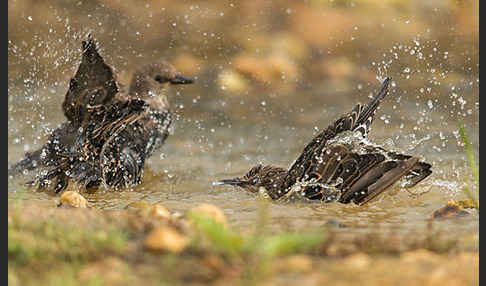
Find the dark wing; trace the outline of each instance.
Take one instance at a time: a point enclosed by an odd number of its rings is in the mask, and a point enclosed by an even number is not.
[[[146,158],[150,156],[154,150],[161,146],[167,136],[170,123],[170,111],[161,112],[150,110],[144,101],[135,99],[124,102],[117,102],[108,108],[97,113],[95,118],[82,131],[75,145],[74,157],[69,160],[77,162],[70,165],[69,173],[71,178],[85,186],[97,186],[102,183],[108,187],[117,189],[130,187],[140,183]]]
[[[74,153],[76,154],[78,163],[71,165],[75,167],[70,172],[72,178],[86,186],[92,186],[99,185],[102,181],[106,186],[113,187],[125,187],[139,183],[144,162],[144,152],[140,152],[147,141],[147,130],[139,123],[145,114],[147,106],[144,101],[136,100],[125,102],[118,102],[112,105],[107,110],[101,110],[97,114],[96,120],[92,120],[82,131],[79,135],[75,147]]]
[[[377,109],[381,102],[385,97],[388,93],[389,84],[392,78],[386,78],[383,82],[379,92],[377,94],[364,108],[359,104],[355,107],[351,113],[357,112],[356,121],[349,127],[353,130],[360,130],[364,137],[366,137],[370,130],[372,122],[373,122]]]
[[[106,132],[106,139],[101,151],[100,155],[102,174],[104,183],[111,187],[129,187],[141,183],[141,179],[145,161],[157,149],[161,146],[169,134],[168,129],[171,123],[171,113],[168,111],[161,111],[151,110],[147,113],[144,112],[147,106],[140,106],[138,111],[132,113],[123,120],[122,128],[116,128]]]
[[[405,179],[403,187],[410,188],[414,186],[427,177],[432,173],[430,164],[422,161],[418,161],[409,172],[405,175]],[[382,153],[386,153],[387,156],[393,160],[404,161],[412,158],[412,156],[394,152],[388,151],[380,147],[372,147],[372,149],[376,150],[380,149]]]
[[[75,126],[79,126],[83,121],[88,120],[92,111],[101,105],[106,105],[113,101],[116,94],[119,90],[117,83],[112,70],[104,61],[104,60],[98,52],[96,45],[91,35],[88,35],[88,42],[83,41],[82,44],[83,53],[81,62],[75,75],[70,81],[69,88],[62,106],[64,113],[68,120],[72,122]]]
[[[406,180],[405,187],[411,187],[425,178],[431,173],[429,164],[420,162],[418,158],[410,156],[386,151],[380,147],[365,146],[358,152],[351,151],[349,146],[338,144],[329,145],[322,154],[311,161],[310,168],[306,171],[307,176],[306,180],[312,180],[321,184],[315,184],[305,190],[306,197],[310,199],[318,199],[324,201],[333,201],[337,199],[342,203],[348,203],[353,202],[360,205],[364,204],[380,194],[396,182],[402,178]]]
[[[369,132],[370,127],[377,109],[380,103],[387,94],[390,81],[390,78],[386,78],[382,84],[381,89],[373,99],[365,106],[358,104],[353,108],[351,112],[340,118],[326,128],[318,135],[306,146],[301,154],[290,168],[287,182],[285,184],[286,189],[294,184],[297,180],[301,180],[310,166],[313,157],[318,156],[322,153],[329,140],[333,138],[338,134],[345,131],[356,130],[360,131],[365,138]]]
[[[44,169],[32,183],[37,183],[40,188],[45,188],[60,192],[66,188],[69,180],[73,180],[81,187],[89,188],[99,186],[103,181],[103,172],[110,171],[104,169],[107,164],[102,162],[102,158],[108,158],[115,144],[120,144],[120,136],[131,142],[144,142],[143,134],[138,133],[124,136],[124,131],[129,127],[135,124],[137,120],[141,117],[146,107],[145,102],[136,100],[123,103],[119,102],[107,107],[100,108],[93,119],[81,128],[72,131],[73,137],[72,142],[64,142],[57,140],[53,142],[58,142],[52,152],[51,159],[43,165]],[[121,151],[116,158],[112,156],[108,159],[116,165],[120,165],[120,161],[118,157],[125,155]],[[72,126],[68,121],[65,126]],[[109,170],[116,170],[112,168]]]
[[[83,41],[82,44],[83,51],[81,63],[75,75],[70,81],[69,89],[62,105],[63,112],[69,121],[63,124],[52,132],[47,143],[40,149],[26,154],[24,159],[9,168],[8,174],[13,176],[23,172],[25,170],[33,170],[39,167],[54,167],[63,160],[56,153],[66,153],[68,149],[72,147],[76,137],[78,127],[96,113],[106,104],[112,102],[115,96],[118,91],[118,87],[111,68],[105,64],[103,58],[99,55],[93,38],[89,34],[87,42]]]
[[[105,108],[100,108],[91,121],[75,132],[74,140],[62,148],[55,148],[55,157],[44,165],[44,170],[33,183],[37,183],[40,188],[46,188],[59,192],[67,187],[69,180],[75,181],[79,186],[84,188],[97,187],[101,184],[116,189],[130,187],[140,183],[145,161],[153,151],[161,146],[167,136],[171,120],[171,115],[169,111],[160,112],[149,110],[147,104],[140,100],[130,100],[126,102],[117,102]]]

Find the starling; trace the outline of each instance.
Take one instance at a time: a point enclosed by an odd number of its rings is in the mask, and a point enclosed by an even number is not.
[[[68,90],[61,108],[68,121],[63,123],[50,134],[45,145],[37,151],[27,153],[24,159],[9,168],[9,175],[13,176],[27,170],[42,169],[34,181],[30,182],[41,188],[48,188],[58,192],[64,190],[72,180],[83,188],[97,188],[102,184],[108,188],[115,189],[126,188],[140,184],[145,161],[156,150],[160,148],[169,134],[172,117],[167,97],[167,89],[169,85],[182,84],[190,84],[194,80],[181,76],[170,63],[162,61],[145,65],[136,70],[127,91],[121,91],[113,72],[98,52],[94,39],[90,35],[87,42],[82,42],[83,53],[81,62],[75,75],[70,81]]]
[[[351,111],[320,132],[304,149],[302,153],[292,165],[289,170],[269,165],[264,166],[260,165],[254,167],[242,177],[223,180],[213,183],[217,185],[226,184],[240,187],[250,192],[257,192],[262,190],[275,201],[293,197],[298,194],[300,198],[325,202],[338,202],[346,204],[352,202],[358,205],[363,205],[377,196],[398,181],[403,180],[402,186],[409,188],[414,186],[431,174],[431,165],[421,161],[416,157],[386,150],[380,146],[369,142],[367,138],[377,108],[388,92],[388,87],[391,79],[386,77],[377,95],[366,105],[357,104]]]

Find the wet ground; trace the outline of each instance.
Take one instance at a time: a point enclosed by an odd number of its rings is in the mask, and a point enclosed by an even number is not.
[[[169,99],[177,116],[174,126],[174,131],[160,151],[149,159],[142,184],[133,189],[120,192],[102,191],[86,196],[92,206],[101,209],[122,209],[133,201],[145,201],[166,206],[170,211],[182,212],[205,201],[221,208],[227,216],[232,226],[245,229],[254,226],[259,207],[259,196],[228,186],[213,186],[212,181],[243,175],[253,165],[261,163],[288,167],[318,131],[349,110],[359,101],[365,103],[380,85],[377,79],[368,86],[341,86],[327,82],[314,82],[289,94],[264,91],[254,94],[229,94],[215,85],[210,77],[200,76],[196,85],[175,91]],[[413,189],[406,190],[396,186],[382,196],[377,201],[361,207],[340,204],[270,203],[271,226],[275,230],[305,230],[321,226],[330,220],[357,227],[356,232],[377,225],[399,232],[423,231],[433,211],[445,205],[448,200],[464,198],[463,187],[475,189],[464,151],[457,132],[457,118],[461,118],[476,151],[478,144],[478,108],[473,99],[474,89],[467,85],[450,88],[442,87],[436,91],[440,96],[438,101],[422,96],[409,87],[406,79],[398,79],[394,83],[390,93],[378,112],[370,137],[376,143],[421,157],[432,165],[433,174]],[[21,87],[11,87],[9,102],[8,164],[20,159],[25,151],[32,150],[44,143],[46,131],[55,127],[64,120],[60,107],[66,86],[25,92]],[[25,188],[23,184],[29,176],[9,180],[9,200],[22,199],[54,205],[56,196]],[[454,227],[453,237],[478,232],[479,215],[473,209],[466,220],[444,222],[444,228]],[[458,97],[464,98],[466,102],[457,101]],[[460,95],[451,96],[455,91]]]

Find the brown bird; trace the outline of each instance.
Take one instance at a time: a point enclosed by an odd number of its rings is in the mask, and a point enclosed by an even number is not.
[[[50,188],[57,192],[64,190],[72,180],[84,188],[98,187],[102,183],[105,187],[117,189],[130,187],[140,183],[145,160],[164,143],[169,133],[172,117],[167,97],[168,85],[189,84],[194,80],[181,76],[170,63],[163,61],[142,66],[134,74],[127,92],[121,92],[112,70],[104,61],[98,51],[93,38],[88,35],[88,42],[82,42],[82,60],[76,74],[70,81],[69,89],[62,105],[63,111],[68,120],[51,133],[47,142],[41,149],[26,154],[26,158],[9,168],[9,175],[13,176],[26,170],[43,169],[32,183],[37,183],[40,188]]]
[[[265,193],[273,199],[289,198],[296,195],[310,200],[319,200],[325,202],[353,203],[362,205],[379,195],[399,180],[404,179],[403,187],[410,187],[414,186],[431,174],[431,165],[421,161],[416,157],[388,151],[381,147],[368,141],[367,136],[378,106],[388,92],[388,87],[391,79],[386,77],[378,94],[365,106],[358,104],[347,114],[335,121],[314,138],[304,149],[302,153],[288,170],[270,165],[265,166],[259,165],[254,167],[242,177],[223,180],[213,183],[217,185],[226,184],[240,187],[250,192],[259,192],[262,186]]]

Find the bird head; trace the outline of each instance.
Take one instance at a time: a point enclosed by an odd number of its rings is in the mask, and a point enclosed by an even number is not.
[[[247,191],[254,193],[259,191],[260,187],[265,188],[267,194],[274,199],[278,198],[282,195],[281,188],[285,180],[287,173],[285,169],[268,165],[264,166],[262,165],[258,165],[251,168],[244,176],[231,179],[226,179],[213,183],[216,185],[224,185],[222,184],[237,186]]]
[[[129,97],[144,100],[151,106],[158,109],[168,108],[167,90],[170,85],[189,84],[194,83],[193,79],[182,76],[171,64],[165,61],[161,61],[145,65],[136,70],[131,81],[128,93]]]

